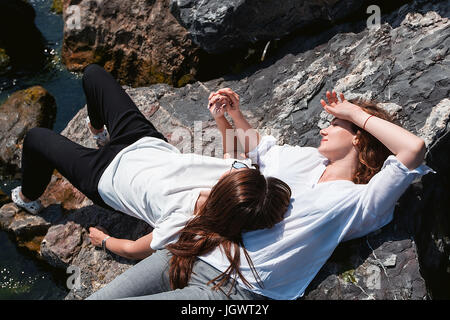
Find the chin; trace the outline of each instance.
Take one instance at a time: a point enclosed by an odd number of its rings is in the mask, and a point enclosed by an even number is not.
[[[327,156],[327,152],[326,147],[325,149],[322,145],[317,148],[320,154],[328,158]]]
[[[333,156],[336,156],[336,152],[334,152],[328,148],[322,145],[317,148],[319,153],[326,158],[330,160],[331,158],[332,160]]]

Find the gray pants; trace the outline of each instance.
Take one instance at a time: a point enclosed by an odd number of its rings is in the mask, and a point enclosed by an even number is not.
[[[232,287],[232,283],[222,286],[221,290],[211,290],[212,285],[207,285],[208,282],[222,273],[203,261],[199,259],[195,262],[189,283],[185,288],[181,289],[171,290],[169,279],[169,268],[170,252],[167,250],[159,250],[135,265],[116,278],[107,285],[87,298],[89,300],[106,300],[117,299],[140,300],[246,300],[258,300],[267,299],[266,297],[259,295],[243,288],[238,285]],[[230,291],[231,287],[231,293],[229,297],[225,294]]]

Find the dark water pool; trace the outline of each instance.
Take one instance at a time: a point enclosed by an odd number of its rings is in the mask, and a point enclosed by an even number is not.
[[[65,286],[65,275],[61,272],[56,272],[56,270],[52,270],[44,263],[29,255],[25,251],[21,251],[5,232],[0,231],[0,299],[19,299],[24,300],[28,299],[39,300],[57,300],[62,299],[67,295],[68,291]]]

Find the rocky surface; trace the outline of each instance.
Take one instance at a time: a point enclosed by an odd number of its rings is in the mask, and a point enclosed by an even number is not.
[[[20,167],[21,151],[21,146],[25,135],[28,130],[36,126],[41,127],[52,128],[56,115],[56,103],[54,98],[47,90],[40,86],[34,86],[27,89],[14,92],[0,107],[0,175],[8,175],[16,173]]]
[[[195,80],[204,81],[210,80],[231,72],[238,73],[245,67],[259,62],[276,51],[280,41],[284,42],[300,32],[310,33],[312,29],[327,29],[345,18],[366,15],[366,8],[372,1],[345,0],[305,1],[285,0],[281,6],[278,1],[212,0],[195,1],[189,0],[140,0],[129,3],[118,0],[103,1],[79,0],[64,1],[63,17],[65,22],[62,62],[72,71],[80,71],[86,64],[94,62],[100,64],[123,84],[135,87],[158,83],[165,83],[180,87]],[[383,11],[387,12],[398,7],[407,0],[383,1]]]
[[[81,0],[64,1],[63,18],[65,22],[62,55],[62,61],[70,71],[79,71],[88,64],[94,62],[102,65],[124,84],[139,86],[152,83],[168,83],[176,85],[182,85],[191,80],[196,74],[196,65],[198,57],[198,48],[193,44],[186,31],[169,12],[169,5],[167,0],[148,1],[144,0],[129,2],[118,0],[101,1]]]
[[[348,0],[303,1],[291,0],[284,0],[282,5],[276,1],[262,1],[256,2],[247,0],[205,0],[201,1],[191,0],[170,0],[171,12],[177,19],[189,32],[194,42],[209,53],[217,53],[228,52],[234,49],[246,47],[250,44],[262,41],[268,41],[282,38],[293,33],[297,30],[320,25],[330,25],[355,13],[364,14],[366,9],[374,1]]]
[[[449,299],[450,275],[450,224],[448,220],[449,166],[448,151],[450,140],[449,59],[450,35],[449,7],[447,1],[416,1],[391,14],[383,16],[381,29],[366,29],[364,21],[339,24],[320,34],[298,36],[281,48],[278,54],[238,75],[229,75],[205,82],[196,82],[177,89],[164,83],[140,88],[124,87],[141,110],[167,138],[183,152],[193,152],[219,156],[221,151],[219,134],[206,107],[209,92],[228,86],[240,94],[242,110],[249,118],[252,125],[279,138],[279,142],[303,146],[318,146],[319,131],[329,120],[319,103],[326,91],[334,89],[345,94],[347,98],[363,97],[380,101],[386,109],[396,113],[401,124],[425,139],[428,149],[426,162],[439,173],[428,175],[413,184],[400,199],[395,212],[394,221],[380,230],[365,237],[341,244],[307,289],[303,299]],[[150,231],[148,225],[117,212],[110,212],[93,205],[60,177],[55,177],[49,189],[60,190],[57,197],[44,196],[48,206],[43,215],[50,215],[53,219],[40,246],[41,254],[50,264],[64,268],[71,264],[81,269],[81,288],[70,291],[67,299],[83,299],[135,263],[94,248],[87,240],[87,227],[100,224],[115,236],[134,239]],[[84,123],[87,108],[83,108],[62,133],[85,146],[94,146]],[[7,204],[0,212],[9,225],[24,214]],[[65,205],[65,190],[71,205]]]

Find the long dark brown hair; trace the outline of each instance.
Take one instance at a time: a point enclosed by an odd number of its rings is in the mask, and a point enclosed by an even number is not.
[[[247,287],[251,287],[250,283],[245,279],[240,271],[240,249],[241,247],[258,284],[262,284],[245,247],[242,238],[242,232],[266,228],[270,228],[282,220],[290,202],[291,191],[288,185],[281,180],[271,177],[264,177],[257,169],[246,169],[234,171],[220,179],[218,183],[213,187],[207,199],[194,216],[179,233],[179,238],[177,242],[168,245],[167,248],[173,255],[170,261],[170,282],[173,289],[185,287],[189,281],[196,258],[207,253],[220,246],[230,263],[229,267],[219,276],[210,280],[207,284],[214,283],[212,289],[217,290],[229,281],[232,276],[237,275]],[[234,276],[233,286],[236,280]]]
[[[353,176],[353,182],[357,184],[367,184],[375,174],[380,171],[383,164],[389,155],[393,153],[377,139],[368,132],[353,123],[352,124],[352,131],[357,134],[358,143],[356,147],[358,151],[358,160],[359,160],[357,168]],[[348,101],[360,107],[369,114],[388,121],[397,124],[394,117],[380,107],[376,102],[360,99],[353,99]]]

